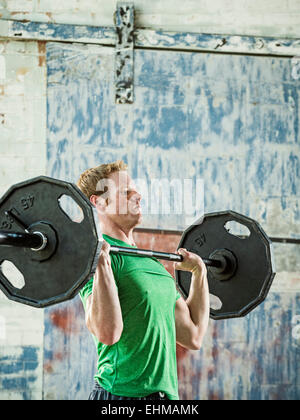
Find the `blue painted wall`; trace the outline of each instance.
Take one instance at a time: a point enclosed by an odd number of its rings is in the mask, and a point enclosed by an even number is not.
[[[284,58],[239,56],[163,51],[135,51],[135,101],[133,105],[114,105],[114,50],[109,47],[50,44],[47,45],[48,103],[47,161],[48,175],[74,182],[86,168],[121,158],[128,163],[132,176],[150,181],[154,178],[181,179],[204,179],[205,197],[204,201],[205,213],[229,208],[246,214],[258,220],[270,236],[300,237],[299,220],[299,198],[300,194],[299,171],[299,95],[300,81],[293,80],[291,60]],[[278,280],[264,303],[244,319],[212,322],[203,348],[200,352],[186,352],[178,349],[178,367],[181,398],[192,399],[291,399],[300,397],[300,347],[299,334],[295,332],[300,321],[300,290],[298,246],[276,245]],[[85,328],[83,311],[80,302],[78,298],[45,311],[45,354],[44,397],[50,399],[85,399],[90,391],[96,360],[94,345]],[[144,219],[144,226],[153,228],[182,229],[186,227],[186,219],[179,215],[147,214]],[[195,211],[192,217],[200,216]]]
[[[39,382],[36,372],[39,362],[39,355],[40,351],[39,347],[31,346],[23,346],[18,349],[17,353],[15,349],[11,352],[12,346],[9,349],[7,345],[6,351],[6,355],[1,354],[0,361],[0,389],[5,391],[8,396],[10,392],[14,395],[18,395],[18,397],[27,400],[34,399],[34,394],[35,388]]]

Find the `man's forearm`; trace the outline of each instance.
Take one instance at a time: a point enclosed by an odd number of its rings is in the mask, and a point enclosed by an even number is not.
[[[94,279],[92,295],[90,297],[90,303],[87,315],[87,324],[90,330],[97,338],[101,342],[105,344],[111,345],[118,341],[121,335],[123,328],[123,322],[120,304],[117,289],[113,275],[107,268],[98,266]]]
[[[196,333],[200,342],[201,343],[205,334],[206,333],[209,321],[210,306],[209,297],[209,292],[206,274],[196,269],[192,273],[192,278],[190,288],[189,295],[186,301],[189,308],[190,314],[191,319],[196,328]]]

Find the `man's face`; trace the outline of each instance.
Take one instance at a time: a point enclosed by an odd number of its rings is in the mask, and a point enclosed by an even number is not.
[[[141,195],[136,190],[136,188],[131,178],[126,171],[119,171],[111,174],[105,182],[107,182],[108,190],[105,194],[106,202],[103,212],[116,223],[120,226],[129,227],[133,227],[141,222],[142,216],[140,203],[141,199]]]

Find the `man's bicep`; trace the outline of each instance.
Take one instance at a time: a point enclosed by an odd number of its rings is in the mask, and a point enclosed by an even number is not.
[[[177,326],[179,327],[187,323],[190,319],[190,314],[188,306],[182,296],[180,298],[176,300],[175,309],[175,318],[176,328]]]

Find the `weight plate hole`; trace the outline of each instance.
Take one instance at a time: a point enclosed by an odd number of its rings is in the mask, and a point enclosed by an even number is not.
[[[210,294],[210,308],[214,310],[220,310],[222,308],[223,304],[221,300],[216,296],[212,294]]]
[[[4,261],[3,261],[0,267],[2,272],[6,279],[10,282],[13,287],[17,289],[21,289],[25,286],[25,282],[24,277],[22,274],[13,263],[7,260],[6,260]]]
[[[61,209],[68,218],[72,221],[76,223],[81,223],[84,219],[84,214],[81,208],[76,202],[73,198],[68,195],[64,194],[58,200],[59,205]]]
[[[242,239],[245,239],[250,236],[251,233],[247,226],[238,222],[232,220],[225,223],[224,227],[227,231],[230,234],[238,237]]]

